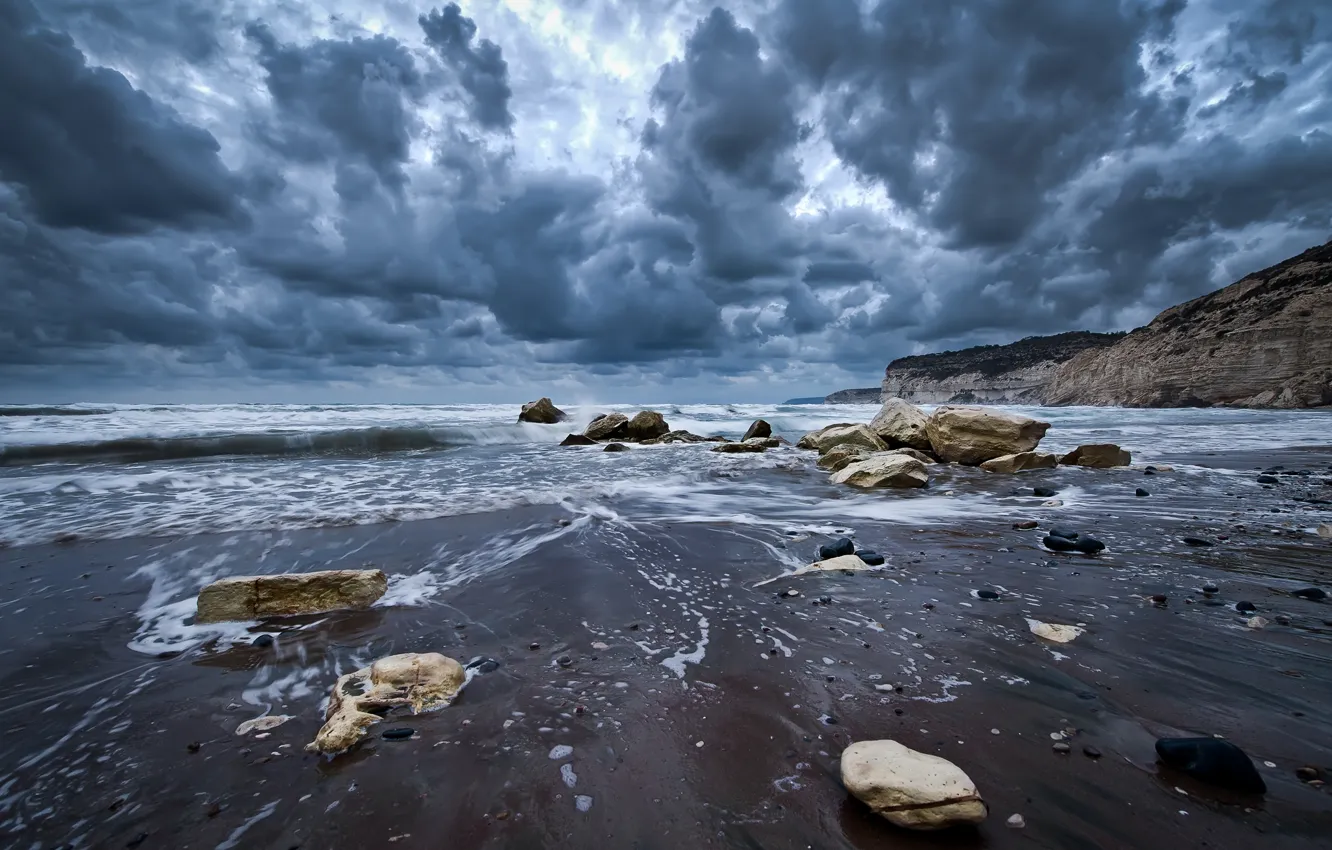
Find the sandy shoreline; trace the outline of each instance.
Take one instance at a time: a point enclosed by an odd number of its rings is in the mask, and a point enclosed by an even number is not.
[[[1098,487],[1146,487],[1181,520],[1154,519],[1141,500],[1112,500],[1073,519],[1015,506],[1011,518],[926,526],[856,520],[856,539],[890,558],[882,574],[791,579],[756,590],[751,585],[784,570],[775,553],[810,554],[820,541],[753,526],[588,520],[546,507],[400,524],[23,547],[0,551],[3,711],[11,732],[0,745],[0,834],[15,846],[274,847],[911,847],[1315,847],[1332,824],[1332,796],[1295,779],[1297,766],[1331,767],[1332,607],[1292,597],[1290,589],[1327,580],[1332,545],[1301,530],[1328,508],[1290,499],[1332,477],[1328,449],[1173,460],[1237,469],[1234,497],[1197,496],[1187,474],[1098,473]],[[139,567],[181,571],[221,556],[232,573],[377,565],[393,576],[416,576],[397,589],[409,604],[319,618],[265,648],[206,644],[175,653],[168,624],[146,630],[141,614],[156,585]],[[354,753],[328,763],[300,751],[321,723],[317,708],[337,672],[388,652],[435,650],[466,661],[483,655],[501,666],[473,680],[456,705],[437,714],[389,720],[418,732],[405,743],[371,737]],[[966,768],[991,807],[981,830],[932,837],[904,833],[869,815],[837,782],[837,754],[851,741],[885,736],[945,757]],[[1270,787],[1266,798],[1232,805],[1179,777],[1156,775],[1152,739],[1177,732],[1226,735],[1252,755]],[[1099,558],[1053,555],[1038,548],[1039,531],[1013,531],[1011,522],[1029,517],[1094,532],[1111,547]],[[1025,631],[1027,617],[1088,626],[1088,633],[1065,647],[1049,647]],[[295,717],[261,740],[235,737],[234,727],[266,709]],[[1247,470],[1278,464],[1315,473],[1268,491],[1253,487]],[[1228,605],[1250,599],[1274,623],[1256,632]],[[1049,733],[1076,728],[1071,756],[1054,755]],[[1179,544],[1185,534],[1228,535],[1208,549]],[[168,651],[160,658],[127,647],[161,638]],[[1221,587],[1213,605],[1195,590],[1208,581]],[[1018,488],[1043,481],[1033,473],[1003,479]],[[557,743],[574,747],[566,760],[547,758]],[[1004,827],[1011,813],[1024,814],[1025,830]],[[973,597],[982,587],[1001,591],[997,602]],[[444,576],[432,596],[424,572]],[[577,775],[572,788],[561,777],[563,763]],[[1164,609],[1143,597],[1166,594]]]

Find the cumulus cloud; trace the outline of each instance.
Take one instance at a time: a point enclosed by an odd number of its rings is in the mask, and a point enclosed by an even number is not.
[[[515,400],[537,386],[598,387],[615,396],[776,398],[869,383],[897,355],[1075,329],[1118,330],[1328,237],[1332,222],[1332,10],[1318,0],[938,0],[855,0],[645,4],[605,0],[523,5],[335,0],[318,10],[272,1],[17,0],[0,8],[0,280],[0,381],[28,395],[131,396],[148,385],[168,399],[200,392],[274,398],[463,397]]]

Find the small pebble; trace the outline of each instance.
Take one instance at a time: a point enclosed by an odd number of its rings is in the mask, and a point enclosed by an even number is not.
[[[1009,828],[1020,829],[1025,827],[1025,820],[1021,814],[1014,814],[1007,819],[1006,823]]]
[[[1235,609],[1240,612],[1252,612],[1257,610],[1255,604],[1249,601],[1240,601],[1235,604]]]
[[[1090,746],[1085,746],[1083,749],[1084,754],[1089,758],[1095,759],[1099,759],[1102,754],[1097,748]]]
[[[414,729],[402,727],[404,728],[395,728],[386,730],[381,733],[381,737],[387,740],[404,740],[414,737]]]
[[[529,644],[529,650],[536,651],[540,649],[540,644],[534,642]]]
[[[981,599],[990,600],[995,600],[1000,598],[1000,594],[994,590],[984,589],[982,590],[976,591],[976,596]]]
[[[1135,492],[1135,496],[1140,497],[1138,498],[1151,496],[1150,492],[1143,488],[1137,488]]]
[[[1311,766],[1304,766],[1295,771],[1296,776],[1301,782],[1308,783],[1316,781],[1321,779],[1320,771],[1316,768]]]
[[[1071,746],[1065,742],[1059,742],[1054,744],[1052,748],[1055,753],[1062,754],[1067,754],[1071,752]]]
[[[563,667],[569,667],[572,663],[572,659],[566,655],[561,655],[557,660],[557,664]]]

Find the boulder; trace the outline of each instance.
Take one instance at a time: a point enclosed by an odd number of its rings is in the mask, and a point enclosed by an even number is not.
[[[201,590],[197,602],[196,624],[232,621],[248,621],[268,617],[323,613],[336,610],[368,608],[387,591],[387,578],[381,570],[335,570],[277,575],[231,577],[214,582]]]
[[[801,437],[796,444],[798,448],[807,449],[818,449],[817,441],[820,436],[829,430],[852,427],[855,423],[837,423],[808,433]]]
[[[376,713],[399,707],[409,707],[415,714],[449,705],[465,682],[464,669],[458,661],[437,653],[408,653],[380,658],[370,666],[339,677],[333,688],[325,717],[326,722],[305,750],[333,756],[348,749],[363,737],[367,728],[383,719]]]
[[[887,445],[865,425],[835,425],[810,434],[806,434],[797,445],[801,446],[808,441],[808,447],[816,449],[821,455],[838,445],[857,445],[875,452],[887,451]]]
[[[762,419],[756,419],[749,427],[744,435],[743,440],[748,440],[752,438],[767,438],[772,436],[772,428],[769,422]]]
[[[627,424],[624,439],[632,441],[640,441],[658,438],[670,432],[669,427],[661,414],[655,411],[639,411]]]
[[[542,424],[553,424],[564,421],[568,418],[566,413],[554,406],[550,398],[544,397],[539,400],[527,403],[522,406],[518,419],[521,422],[528,422]]]
[[[1054,469],[1058,464],[1059,460],[1058,455],[1034,452],[1022,452],[1022,453],[1006,455],[986,461],[980,464],[981,468],[989,472],[1012,473],[1035,469]]]
[[[914,458],[899,454],[883,453],[849,464],[841,470],[833,474],[830,480],[834,483],[866,488],[890,487],[897,488],[917,488],[926,486],[929,477],[924,464]]]
[[[756,444],[764,446],[766,448],[779,448],[782,444],[781,439],[768,437],[767,438],[759,437],[753,437],[740,441],[747,444]]]
[[[584,435],[571,433],[559,445],[563,447],[576,446],[584,446],[595,445],[596,441]]]
[[[602,441],[616,439],[622,439],[628,432],[628,417],[619,413],[612,413],[599,416],[591,421],[584,432],[584,436],[594,441]]]
[[[849,444],[843,444],[834,447],[820,456],[816,463],[818,467],[834,472],[839,471],[849,464],[870,457],[872,453],[867,449],[861,446]]]
[[[977,824],[985,821],[988,811],[974,783],[959,767],[940,757],[914,751],[893,740],[858,741],[845,749],[841,757],[841,779],[847,790],[877,813],[896,825],[916,830],[935,830],[962,824]]]
[[[927,422],[927,431],[934,454],[944,461],[975,465],[994,458],[1033,451],[1050,426],[1046,423],[1029,417],[975,407],[941,406],[932,413]]]
[[[758,453],[766,451],[766,446],[760,442],[731,442],[718,444],[711,451],[717,453]]]
[[[684,430],[676,430],[655,438],[641,441],[644,445],[649,445],[683,443],[696,443],[708,441],[708,439]]]
[[[1197,738],[1161,738],[1155,744],[1156,752],[1163,763],[1208,784],[1244,793],[1261,794],[1266,792],[1265,782],[1246,753],[1234,744],[1219,738],[1201,737]]]
[[[1059,463],[1065,465],[1074,465],[1100,469],[1127,466],[1131,464],[1131,453],[1113,444],[1088,444],[1082,445],[1060,458]]]
[[[887,453],[892,454],[899,454],[912,457],[927,465],[937,464],[939,460],[927,452],[907,447],[892,449]]]
[[[893,397],[885,401],[880,410],[869,424],[869,428],[891,448],[905,447],[923,450],[931,450],[931,443],[927,431],[928,418],[922,410],[900,398]]]
[[[846,537],[840,537],[818,547],[817,554],[820,561],[827,560],[844,556],[854,554],[855,548],[853,541]]]
[[[605,452],[621,452],[628,451],[628,447],[620,443],[608,443],[603,450]]]

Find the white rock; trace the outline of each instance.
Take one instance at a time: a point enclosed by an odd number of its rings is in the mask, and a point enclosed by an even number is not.
[[[1323,523],[1317,527],[1317,533],[1320,538],[1327,539],[1332,539],[1332,524]]]
[[[243,736],[252,731],[266,732],[283,724],[293,718],[287,715],[269,715],[241,722],[235,730],[236,735]]]
[[[1246,620],[1246,625],[1249,629],[1258,630],[1264,628],[1269,622],[1267,619],[1261,616],[1256,616]]]
[[[1021,814],[1017,814],[1015,813],[1007,819],[1006,823],[1009,828],[1020,829],[1025,827],[1025,820]]]
[[[868,459],[852,462],[831,476],[830,481],[837,484],[847,484],[863,488],[891,487],[896,488],[924,488],[930,479],[925,466],[921,461],[907,455],[888,453],[872,455]]]
[[[945,759],[914,751],[893,740],[859,741],[846,748],[841,757],[841,778],[848,791],[890,822],[902,827],[923,830],[941,829],[958,824],[974,824],[982,822],[987,814],[987,809],[974,783],[960,768]]]
[[[1069,643],[1084,633],[1084,629],[1073,626],[1046,623],[1033,619],[1028,618],[1026,621],[1032,633],[1044,639],[1059,643]]]

